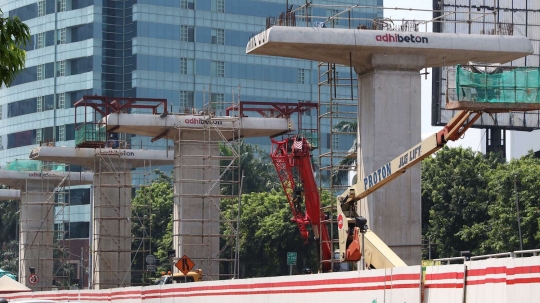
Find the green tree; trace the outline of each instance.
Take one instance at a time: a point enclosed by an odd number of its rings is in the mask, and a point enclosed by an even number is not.
[[[17,17],[4,18],[0,17],[0,86],[4,85],[9,86],[19,72],[24,68],[26,52],[21,47],[25,46],[30,38],[30,34],[29,27],[25,24]],[[0,9],[0,15],[3,13]]]
[[[496,168],[499,163],[498,155],[492,154],[487,157],[481,154],[476,154],[470,149],[444,147],[433,157],[429,157],[422,162],[422,220],[424,237],[437,244],[432,250],[432,257],[447,257],[458,256],[460,251],[469,250],[476,254],[479,248],[486,239],[487,235],[478,229],[478,224],[484,222],[489,219],[488,212],[489,198],[488,177],[492,169]],[[470,232],[474,229],[479,232]]]
[[[18,223],[20,210],[19,201],[15,200],[8,200],[4,201],[0,201],[0,268],[15,274],[18,272],[18,259],[19,261],[18,241],[19,237],[18,232]],[[0,186],[3,190],[6,186]]]
[[[478,230],[487,234],[487,239],[479,249],[479,253],[486,254],[520,250],[520,241],[517,214],[516,195],[519,208],[523,250],[540,248],[540,159],[535,158],[531,151],[529,155],[498,166],[489,177],[489,196],[491,203],[488,208],[489,220],[478,225]]]
[[[156,272],[166,271],[170,269],[170,260],[168,256],[168,250],[172,249],[173,209],[173,192],[172,177],[158,170],[153,172],[159,176],[148,186],[143,186],[137,190],[136,196],[132,199],[132,218],[133,250],[140,250],[141,241],[145,241],[150,244],[150,253],[156,256],[158,263],[156,268]],[[135,255],[135,269],[142,270],[142,265],[144,261],[141,253]]]
[[[270,190],[280,188],[280,184],[274,167],[270,158],[269,154],[256,145],[248,144],[241,140],[239,147],[239,164],[236,160],[232,167],[240,167],[244,174],[242,193],[261,192]],[[232,169],[233,170],[226,171],[222,178],[225,180],[238,180],[240,172],[238,170]],[[220,145],[220,152],[222,156],[231,157],[236,153],[229,147],[225,145]],[[225,167],[229,165],[231,160],[222,160],[221,167]],[[224,188],[227,192],[224,194],[231,194],[229,189]],[[238,192],[235,187],[235,192]]]
[[[285,194],[281,191],[272,190],[266,192],[246,194],[242,195],[242,203],[240,233],[240,273],[242,278],[285,275],[289,273],[289,267],[286,261],[287,252],[298,252],[297,270],[308,267],[315,271],[318,267],[318,248],[314,243],[304,244],[296,225],[290,222],[291,212]],[[232,218],[237,218],[238,206],[234,200],[223,200],[221,205],[223,213]],[[332,200],[327,192],[323,192],[322,203],[328,205]],[[231,234],[235,232],[230,227],[224,226],[224,234]]]

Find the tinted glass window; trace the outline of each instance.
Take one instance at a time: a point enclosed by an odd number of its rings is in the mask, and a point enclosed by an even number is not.
[[[11,86],[13,86],[30,82],[35,81],[37,81],[37,67],[35,66],[31,66],[33,67],[28,67],[23,70],[19,73],[11,84]]]
[[[38,13],[37,10],[37,5],[38,4],[35,3],[28,5],[12,10],[9,15],[10,17],[17,16],[23,21],[30,20],[28,19],[36,18]]]
[[[24,146],[26,146],[34,144],[35,140],[35,130],[28,130],[26,131],[20,132],[7,135],[8,139],[8,149],[13,148]]]
[[[29,114],[37,112],[37,98],[29,98],[31,99],[27,99],[7,104],[8,110],[8,118]]]
[[[72,0],[72,8],[73,10],[82,8],[93,5],[94,1],[95,0]]]
[[[86,57],[70,60],[71,67],[71,71],[70,74],[73,75],[84,73],[91,71],[92,71],[93,63],[93,57],[89,56],[91,57]]]
[[[93,24],[86,24],[82,25],[73,27],[70,28],[71,32],[71,42],[76,42],[85,40],[93,38]]]

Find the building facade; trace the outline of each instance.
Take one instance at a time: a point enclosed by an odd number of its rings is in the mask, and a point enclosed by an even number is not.
[[[305,4],[304,0],[280,0],[266,1],[244,0],[141,0],[122,1],[101,0],[2,0],[0,4],[4,16],[17,16],[31,28],[31,41],[26,45],[27,55],[26,67],[9,88],[0,88],[0,166],[17,158],[26,159],[30,147],[41,142],[55,142],[60,145],[73,146],[75,113],[72,105],[85,94],[130,97],[167,98],[171,112],[180,112],[188,108],[201,108],[210,102],[218,104],[216,110],[222,110],[225,105],[237,101],[273,101],[280,102],[315,101],[329,97],[318,92],[317,62],[245,55],[245,47],[250,37],[264,29],[268,18],[284,12],[287,4],[294,9]],[[354,10],[353,16],[358,18],[356,23],[382,16],[382,0],[350,0],[332,1],[320,0],[320,6],[296,11],[296,26],[312,26],[317,20],[306,16],[331,16],[354,4],[373,6]],[[316,126],[316,113],[308,113],[312,118],[303,118],[303,123]],[[335,20],[335,27],[351,26],[344,20]],[[257,144],[269,145],[267,138],[252,140]]]

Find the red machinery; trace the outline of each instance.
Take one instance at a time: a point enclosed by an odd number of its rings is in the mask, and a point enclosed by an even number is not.
[[[288,200],[292,214],[291,222],[296,223],[300,231],[301,236],[308,242],[309,236],[306,226],[311,225],[317,245],[322,244],[322,260],[331,260],[332,258],[328,231],[326,225],[321,223],[321,217],[325,215],[321,212],[320,203],[320,198],[317,186],[315,180],[314,172],[311,160],[311,146],[307,139],[298,135],[282,141],[276,141],[272,139],[272,148],[271,157],[278,174],[281,183]],[[330,271],[331,267],[331,262],[323,262],[323,271]],[[302,200],[305,200],[305,214],[303,210]],[[300,183],[295,177],[296,174],[300,178]]]

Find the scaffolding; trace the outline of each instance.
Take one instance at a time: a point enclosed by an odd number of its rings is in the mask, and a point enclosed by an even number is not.
[[[70,210],[67,206],[70,200],[69,189],[71,181],[69,169],[62,164],[30,160],[15,160],[7,164],[7,171],[28,172],[30,177],[39,177],[39,179],[29,179],[20,180],[21,194],[20,240],[19,263],[19,278],[25,278],[34,273],[39,279],[32,288],[35,291],[44,291],[54,289],[68,289],[79,283],[78,262],[73,262],[72,253],[70,249],[69,237],[70,225]],[[64,176],[54,174],[61,171]]]
[[[539,36],[535,34],[540,28],[540,10],[536,3],[529,1],[507,0],[509,1],[489,0],[484,1],[476,0],[465,1],[449,0],[433,1],[433,32],[467,34],[525,36],[530,39],[534,47],[534,53],[505,64],[497,68],[507,70],[513,68],[530,69],[537,69],[540,64],[540,52],[537,46],[540,41]],[[532,111],[533,106],[520,105],[516,107],[499,106],[501,110],[496,113],[486,112],[476,121],[472,127],[486,129],[488,135],[498,139],[492,144],[486,140],[486,152],[505,150],[505,134],[505,130],[531,131],[540,128],[540,111],[536,110]],[[433,88],[432,113],[432,125],[444,126],[465,103],[470,108],[481,105],[470,102],[447,102],[458,99],[455,89],[456,70],[455,66],[444,66],[439,68],[433,68],[432,84]],[[528,87],[522,99],[528,100],[536,89]],[[480,65],[485,64],[480,62],[471,62],[470,65]],[[468,89],[477,97],[480,96],[474,90]],[[491,66],[490,70],[498,67]]]
[[[204,280],[216,280],[238,278],[238,233],[239,223],[237,217],[232,217],[232,213],[221,212],[223,203],[240,207],[242,175],[240,171],[241,117],[221,116],[215,115],[228,108],[236,108],[238,104],[233,96],[233,105],[227,104],[222,100],[210,100],[205,103],[203,110],[199,112],[192,110],[186,112],[197,112],[194,123],[202,127],[195,129],[176,126],[174,167],[175,209],[176,217],[174,221],[173,236],[175,240],[175,250],[179,250],[176,255],[181,257],[186,254],[195,264],[195,268],[202,270]],[[173,264],[179,260],[175,257],[171,260]]]

